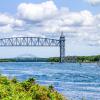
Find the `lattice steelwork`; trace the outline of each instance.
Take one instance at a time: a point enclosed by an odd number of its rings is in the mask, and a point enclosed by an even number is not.
[[[34,37],[15,37],[11,38],[6,38],[0,39],[0,46],[59,46],[60,42],[59,44],[59,40],[46,38]]]
[[[61,35],[59,40],[55,39],[44,38],[38,37],[19,37],[5,38],[0,39],[0,45],[1,47],[12,46],[55,46],[53,47],[59,46],[60,48],[60,62],[64,62],[65,54],[65,36],[63,35]]]

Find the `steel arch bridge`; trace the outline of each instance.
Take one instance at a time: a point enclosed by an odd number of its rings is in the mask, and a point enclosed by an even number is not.
[[[5,38],[1,38],[0,41],[0,47],[6,47],[9,46],[7,47],[14,46],[47,46],[56,47],[60,47],[60,62],[64,62],[65,52],[65,36],[63,35],[61,35],[59,40],[55,39],[46,38],[36,37],[17,37]]]

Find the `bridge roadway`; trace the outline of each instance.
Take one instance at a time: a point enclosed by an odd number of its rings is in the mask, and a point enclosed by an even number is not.
[[[9,46],[7,47],[14,46],[47,46],[56,47],[60,47],[60,62],[64,62],[65,52],[65,36],[63,35],[61,35],[59,40],[55,39],[46,38],[36,37],[17,37],[5,38],[1,38],[0,41],[0,47],[6,47]]]

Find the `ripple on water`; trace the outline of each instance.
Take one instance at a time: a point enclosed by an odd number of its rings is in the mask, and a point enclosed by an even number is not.
[[[21,81],[29,78],[30,77],[35,77],[38,83],[42,84],[43,85],[47,85],[47,86],[52,84],[55,88],[57,90],[61,93],[73,100],[81,100],[83,96],[84,97],[88,100],[100,100],[100,67],[97,67],[97,65],[93,63],[90,64],[88,63],[85,64],[85,63],[80,66],[79,64],[71,63],[73,64],[69,63],[61,64],[57,63],[53,64],[47,63],[36,63],[28,62],[23,63],[19,62],[21,63],[0,63],[0,72],[4,75],[9,77],[13,77],[15,76]]]

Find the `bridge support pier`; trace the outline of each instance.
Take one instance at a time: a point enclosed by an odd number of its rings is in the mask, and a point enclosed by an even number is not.
[[[62,34],[61,33],[60,40],[60,63],[66,62],[65,61],[65,36]]]

